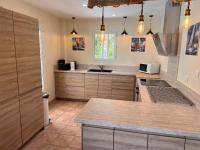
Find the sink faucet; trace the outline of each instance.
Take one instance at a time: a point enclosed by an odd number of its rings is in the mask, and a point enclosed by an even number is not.
[[[98,65],[98,66],[102,71],[104,68],[104,66],[102,65]]]

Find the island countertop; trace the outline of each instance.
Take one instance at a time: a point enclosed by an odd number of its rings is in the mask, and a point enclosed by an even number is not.
[[[185,106],[183,105],[161,104],[145,103],[141,102],[125,101],[118,100],[100,99],[91,99],[75,119],[76,122],[83,124],[97,126],[112,128],[124,130],[128,130],[136,132],[142,132],[152,134],[157,134],[162,135],[179,137],[191,139],[200,139],[200,111],[194,107]]]

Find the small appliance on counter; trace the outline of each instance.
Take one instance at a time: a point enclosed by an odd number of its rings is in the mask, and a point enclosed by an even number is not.
[[[144,73],[151,74],[159,74],[160,72],[160,64],[156,63],[141,63],[139,66],[139,71]]]
[[[70,64],[70,69],[73,71],[78,68],[76,66],[76,61],[71,61]]]
[[[70,66],[71,68],[70,63],[65,63],[65,60],[64,59],[60,59],[59,61],[58,59],[58,69],[61,70],[70,70]]]
[[[59,61],[58,59],[58,69],[61,70],[65,70],[65,60],[64,59],[60,59]]]

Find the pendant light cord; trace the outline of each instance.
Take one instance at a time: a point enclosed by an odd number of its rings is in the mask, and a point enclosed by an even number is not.
[[[102,25],[104,25],[104,7],[102,7]]]
[[[127,17],[125,15],[124,20],[124,31],[125,29]]]

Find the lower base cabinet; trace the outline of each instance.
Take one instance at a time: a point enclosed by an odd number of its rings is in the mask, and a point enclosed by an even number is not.
[[[83,146],[83,150],[113,150],[113,133],[114,131],[110,129],[106,129],[91,127],[83,126]]]
[[[107,129],[99,127],[96,127],[84,125],[82,127],[82,142],[83,150],[200,150],[200,141],[196,140],[191,140],[182,138],[170,137],[154,135],[145,134],[141,133],[137,133],[125,131],[123,131],[115,129]]]
[[[159,136],[153,135],[149,135],[148,146],[148,150],[184,150],[185,140],[185,139],[171,137]]]
[[[200,150],[200,139],[199,141],[197,140],[186,140],[185,150]]]
[[[148,136],[146,134],[142,134],[130,132],[119,131],[115,131],[114,136],[114,150],[147,150],[147,140]]]

